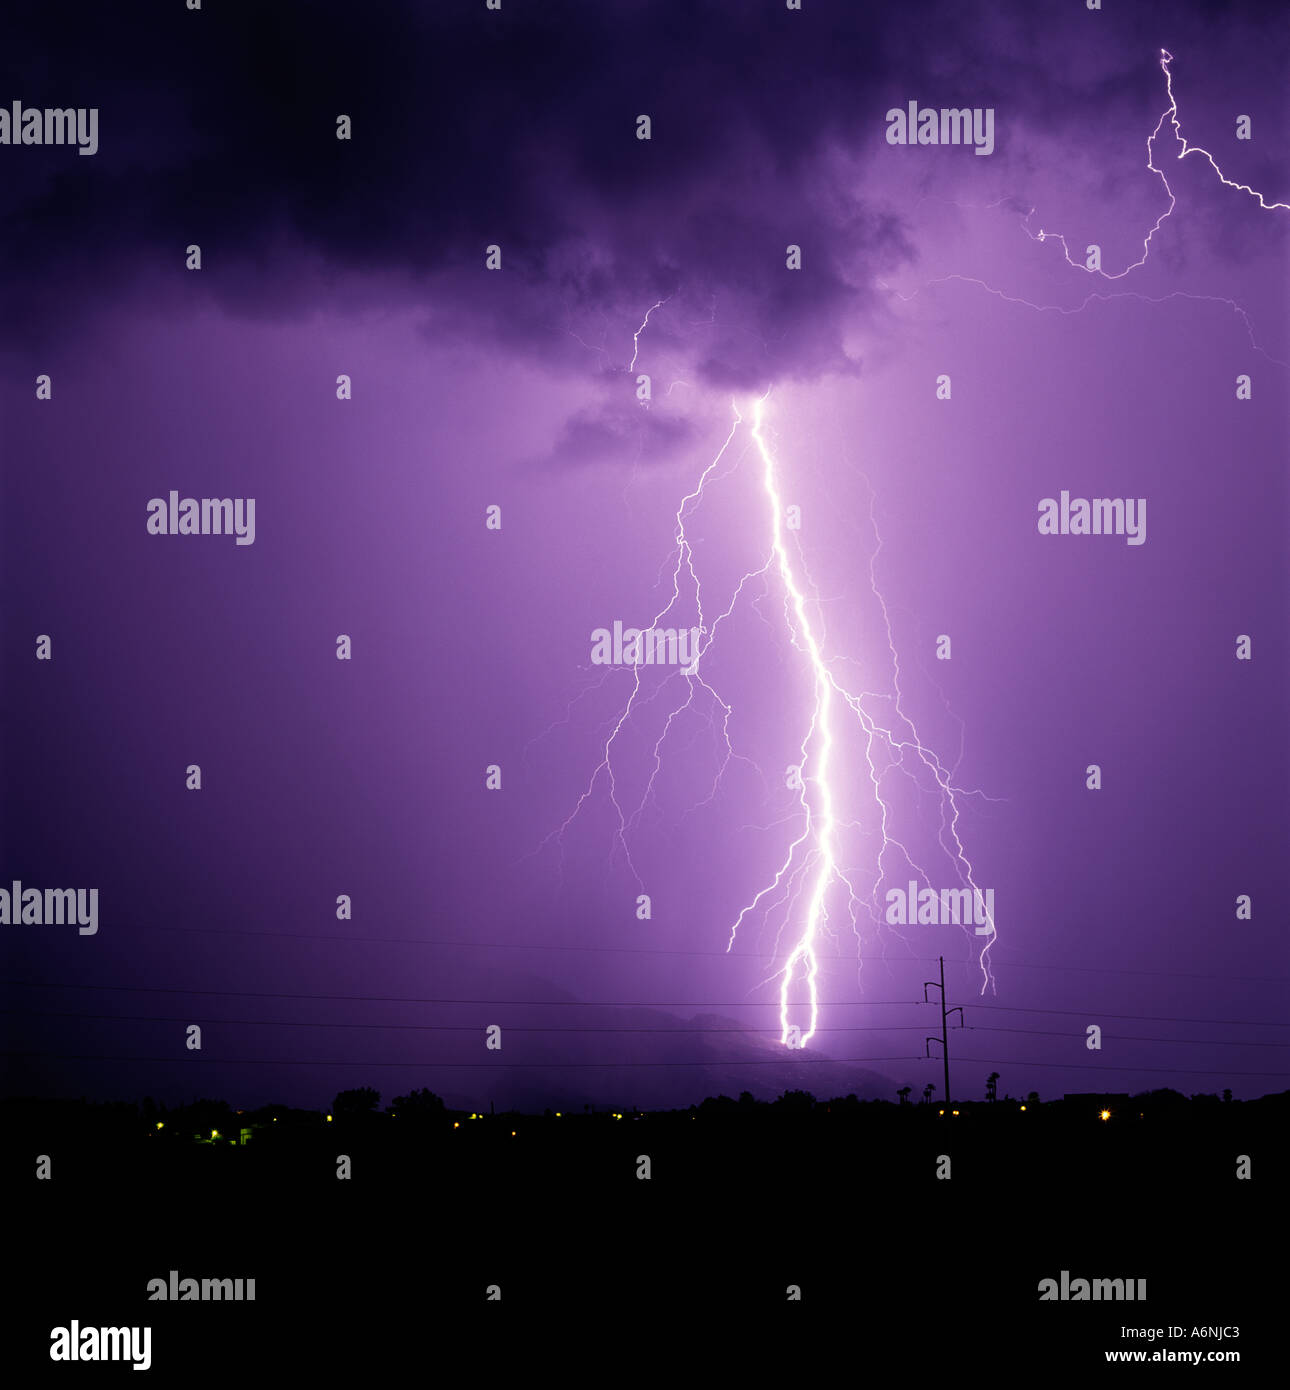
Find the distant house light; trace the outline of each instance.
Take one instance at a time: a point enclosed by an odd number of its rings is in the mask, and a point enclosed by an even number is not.
[[[1103,1109],[1100,1113],[1101,1120],[1106,1121],[1111,1117],[1111,1113],[1109,1109]]]

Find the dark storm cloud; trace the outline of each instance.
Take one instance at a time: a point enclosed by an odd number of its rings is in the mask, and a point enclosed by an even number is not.
[[[847,365],[837,328],[846,314],[864,308],[870,273],[910,253],[897,228],[823,186],[818,163],[835,143],[865,142],[880,132],[884,100],[873,77],[890,42],[881,7],[820,3],[808,17],[773,5],[509,2],[499,15],[479,4],[389,5],[365,14],[335,0],[308,3],[104,8],[57,4],[19,17],[7,39],[3,89],[30,105],[100,105],[101,153],[67,163],[67,150],[5,150],[8,190],[2,194],[6,317],[33,332],[134,288],[162,301],[196,292],[183,270],[183,247],[197,241],[205,259],[201,288],[241,313],[289,315],[333,302],[337,271],[371,275],[371,293],[423,299],[431,315],[467,314],[516,348],[582,359],[574,333],[601,314],[638,319],[654,299],[680,293],[697,314],[717,315],[701,345],[703,371],[724,383]],[[789,243],[803,246],[803,272],[791,276],[783,265]],[[502,246],[503,274],[484,272],[484,247]],[[655,125],[651,142],[635,139],[636,117],[647,112]],[[335,140],[337,114],[353,118],[354,140]],[[108,73],[99,64],[103,53],[131,55]]]
[[[1078,107],[1088,83],[1104,105],[1130,84],[1108,90],[1035,15],[1025,36],[953,4],[909,7],[816,0],[793,12],[779,2],[508,0],[498,13],[473,0],[383,4],[368,11],[339,0],[221,3],[191,13],[177,0],[117,7],[56,1],[8,15],[0,100],[101,107],[101,152],[87,160],[62,149],[5,149],[0,214],[5,254],[0,309],[30,337],[62,328],[70,315],[131,292],[184,303],[200,292],[183,268],[183,247],[200,242],[205,260],[200,287],[240,314],[282,316],[353,303],[345,272],[367,277],[367,297],[418,303],[449,321],[464,312],[487,336],[550,361],[582,361],[573,333],[606,314],[630,331],[650,302],[671,294],[714,317],[697,344],[696,370],[722,386],[856,368],[842,346],[842,325],[872,310],[871,280],[913,253],[897,220],[882,216],[863,186],[849,191],[827,176],[831,152],[881,148],[884,110],[915,95],[1006,106],[1012,117],[1045,124]],[[503,247],[503,274],[483,271],[484,247]],[[788,244],[804,248],[801,273],[784,270]],[[334,139],[338,113],[353,118],[353,141]],[[652,117],[653,140],[635,139],[636,116]]]

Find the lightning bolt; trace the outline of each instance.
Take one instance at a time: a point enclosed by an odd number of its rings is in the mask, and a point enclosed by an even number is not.
[[[1167,120],[1172,126],[1175,138],[1181,147],[1176,157],[1179,161],[1191,154],[1203,155],[1225,186],[1248,194],[1256,199],[1263,210],[1290,210],[1290,204],[1266,201],[1263,195],[1249,186],[1227,178],[1211,154],[1203,148],[1189,144],[1183,134],[1178,116],[1177,100],[1174,94],[1170,66],[1174,59],[1172,54],[1161,48],[1159,64],[1165,76],[1168,104],[1147,141],[1147,168],[1160,179],[1168,199],[1168,205],[1144,238],[1142,256],[1119,272],[1111,274],[1072,258],[1064,235],[1041,230],[1031,234],[1025,224],[1034,213],[1033,207],[1022,224],[1028,235],[1041,243],[1051,240],[1060,243],[1067,264],[1086,273],[1100,275],[1107,280],[1119,280],[1146,263],[1153,238],[1175,209],[1177,200],[1164,171],[1155,164],[1155,144]]]
[[[1165,74],[1167,95],[1170,103],[1156,129],[1157,135],[1166,115],[1171,120],[1177,140],[1184,146],[1176,158],[1180,160],[1190,154],[1199,153],[1207,160],[1224,185],[1249,194],[1257,199],[1261,208],[1265,210],[1279,209],[1290,210],[1290,204],[1279,202],[1268,203],[1261,194],[1249,186],[1226,178],[1210,153],[1201,147],[1190,145],[1183,136],[1178,116],[1177,103],[1173,93],[1171,67],[1173,55],[1161,48],[1160,67]]]
[[[658,301],[647,310],[642,322],[633,335],[633,354],[628,366],[628,371],[634,370],[639,353],[639,343],[641,335],[648,324],[651,314],[657,309],[661,308],[668,300],[664,299]]]
[[[882,608],[893,666],[893,710],[905,731],[883,724],[867,707],[864,693],[856,694],[840,681],[834,668],[839,663],[826,658],[784,536],[784,511],[776,476],[776,464],[762,425],[769,392],[754,404],[751,434],[761,461],[763,488],[769,510],[772,558],[785,593],[785,615],[792,644],[806,659],[813,695],[811,711],[802,743],[799,805],[804,823],[773,880],[742,910],[731,929],[728,951],[745,917],[759,906],[763,898],[788,883],[792,902],[802,895],[790,888],[794,879],[810,881],[805,914],[798,936],[779,971],[781,1043],[804,1046],[816,1032],[819,1014],[817,941],[827,922],[827,896],[836,887],[846,891],[853,930],[859,935],[854,909],[861,899],[849,874],[839,866],[835,842],[838,823],[833,786],[834,718],[839,700],[860,727],[882,835],[873,897],[881,881],[888,848],[894,848],[925,882],[929,876],[911,857],[907,848],[891,834],[881,786],[884,770],[900,766],[910,754],[932,775],[942,795],[941,844],[956,862],[961,882],[975,890],[974,872],[958,834],[960,789],[952,784],[952,773],[922,742],[901,704],[900,674],[888,609],[877,587],[873,559],[870,566],[870,585]],[[791,1024],[790,988],[799,976],[806,985],[808,1020],[804,1031]],[[984,988],[992,982],[987,955],[997,936],[994,921],[988,918],[980,959]],[[886,754],[885,767],[874,759],[878,749]]]
[[[1160,179],[1169,201],[1167,207],[1143,239],[1143,256],[1114,274],[1072,258],[1064,235],[1043,230],[1031,232],[1028,224],[1036,209],[1032,208],[1021,220],[1022,229],[1032,241],[1059,243],[1067,266],[1110,281],[1120,280],[1145,264],[1155,235],[1175,211],[1177,200],[1164,171],[1156,165],[1154,147],[1167,120],[1181,148],[1176,157],[1178,161],[1193,153],[1204,157],[1223,185],[1254,197],[1263,211],[1290,210],[1290,203],[1268,201],[1263,194],[1245,184],[1227,178],[1209,151],[1189,144],[1182,132],[1170,66],[1175,57],[1162,47],[1158,64],[1165,76],[1168,104],[1147,140],[1147,168]],[[936,277],[908,294],[900,294],[879,278],[875,283],[903,303],[909,303],[925,290],[943,284],[957,282],[972,285],[1005,302],[1045,313],[1052,312],[1065,316],[1081,313],[1092,304],[1131,299],[1154,306],[1178,299],[1226,306],[1242,320],[1252,349],[1281,368],[1290,365],[1267,352],[1256,339],[1249,313],[1236,301],[1226,297],[1177,291],[1155,296],[1129,291],[1087,294],[1074,308],[1056,304],[1042,304],[1008,293],[979,278],[955,273]],[[982,207],[989,210],[1009,201],[1003,197]],[[972,206],[943,199],[957,207]]]
[[[649,625],[656,629],[678,608],[692,604],[700,637],[691,666],[668,671],[648,693],[639,660],[631,665],[631,689],[605,735],[598,760],[569,815],[546,839],[561,842],[603,782],[612,814],[614,843],[639,887],[643,887],[629,844],[651,799],[678,721],[691,710],[706,718],[723,753],[708,796],[699,806],[710,804],[731,761],[754,762],[735,751],[729,728],[734,710],[702,673],[706,656],[743,596],[760,585],[765,593],[773,583],[782,596],[784,633],[805,664],[810,686],[799,752],[796,805],[776,826],[796,822],[778,869],[739,911],[729,931],[727,951],[733,949],[740,929],[750,917],[784,913],[774,951],[791,922],[796,934],[768,983],[779,980],[780,1043],[804,1047],[817,1030],[820,1010],[818,942],[829,927],[829,897],[844,894],[851,928],[860,941],[859,913],[866,910],[879,923],[878,888],[893,856],[926,883],[928,875],[893,831],[884,790],[884,779],[896,770],[925,788],[928,774],[940,793],[942,814],[937,840],[956,866],[960,883],[977,887],[959,835],[960,795],[977,795],[953,785],[954,772],[923,744],[905,708],[890,614],[879,590],[874,567],[882,538],[871,556],[868,582],[884,616],[892,683],[888,693],[852,690],[837,673],[845,658],[829,656],[820,600],[799,546],[789,543],[777,467],[765,426],[770,390],[747,413],[732,401],[733,424],[721,445],[675,508],[672,552],[660,568],[660,580],[670,567],[669,593]],[[755,455],[767,520],[764,559],[740,577],[720,612],[707,603],[688,526],[711,486],[735,473],[747,453]],[[873,889],[866,901],[839,855],[839,832],[865,826],[839,816],[835,785],[838,732],[844,720],[858,730],[873,806],[872,825],[882,842],[874,867]],[[624,799],[616,766],[621,742],[637,716],[675,690],[649,757],[649,774],[634,811]],[[983,990],[993,984],[987,957],[996,935],[990,919],[980,957]],[[800,982],[806,989],[806,1016],[795,1026],[792,993]],[[661,301],[651,307],[633,338],[633,366],[638,357],[640,336]],[[742,430],[752,447],[735,448]]]
[[[835,819],[834,801],[830,778],[830,758],[833,747],[832,721],[834,685],[824,660],[784,543],[783,508],[776,483],[775,464],[762,430],[765,396],[755,404],[752,434],[763,465],[763,482],[771,519],[771,545],[777,569],[791,607],[793,641],[808,657],[815,703],[802,745],[801,803],[806,816],[806,835],[813,838],[815,865],[805,924],[782,969],[780,999],[781,1043],[791,1037],[789,994],[796,970],[801,969],[809,991],[809,1026],[802,1036],[803,1045],[814,1034],[818,1019],[817,959],[814,946],[825,908],[825,895],[838,874],[834,846]],[[807,793],[813,787],[816,794],[813,803]]]

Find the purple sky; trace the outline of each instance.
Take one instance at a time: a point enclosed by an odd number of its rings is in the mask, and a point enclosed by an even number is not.
[[[1287,532],[1288,210],[1264,208],[1163,132],[1153,148],[1177,201],[1132,273],[1112,280],[1070,268],[1050,230],[1118,276],[1170,203],[1146,156],[1167,98],[1158,50],[1168,47],[1183,134],[1270,203],[1290,201],[1284,74],[1290,41],[1270,6],[1136,6],[1133,13],[924,6],[876,16],[849,4],[521,5],[474,5],[412,8],[358,32],[327,5],[111,19],[74,5],[18,20],[0,101],[101,107],[99,154],[0,146],[0,436],[3,452],[3,883],[100,888],[100,933],[11,925],[5,978],[57,987],[6,989],[14,1060],[8,1089],[22,1093],[324,1104],[342,1086],[430,1087],[457,1104],[687,1103],[715,1090],[782,1091],[788,1064],[815,1091],[940,1083],[940,1062],[919,1061],[935,1010],[915,1005],[940,953],[972,1033],[952,1039],[957,1094],[979,1096],[992,1069],[1006,1091],[1285,1089],[1287,1078]],[[790,1064],[778,1050],[776,971],[807,909],[747,917],[729,954],[730,926],[803,830],[784,778],[811,720],[810,667],[789,641],[777,572],[748,580],[701,669],[730,710],[728,767],[707,690],[672,724],[649,798],[654,742],[690,687],[652,673],[613,753],[621,803],[637,816],[622,852],[603,771],[573,820],[634,677],[588,665],[594,627],[648,624],[670,592],[676,514],[750,402],[769,388],[764,429],[784,502],[803,508],[791,551],[830,670],[888,720],[898,655],[902,709],[960,786],[958,831],[978,884],[996,891],[993,987],[981,996],[976,944],[956,927],[851,925],[836,884],[820,952],[820,1031]],[[757,450],[743,428],[686,519],[708,621],[767,560],[770,530]],[[842,864],[867,896],[916,877],[881,839],[861,741],[839,707],[832,771]],[[938,888],[956,886],[936,784],[894,772],[882,782],[891,831]],[[907,103],[995,108],[995,153],[887,145],[884,112]],[[256,542],[146,534],[146,502],[169,494],[256,498]],[[1078,497],[1147,497],[1147,540],[1038,535],[1036,503],[1065,488]],[[834,1088],[830,1056],[873,1075]],[[203,1054],[184,1051],[185,1023],[204,1024]],[[354,116],[353,142],[333,139],[336,113]],[[182,269],[187,243],[203,245],[203,270]],[[670,625],[697,623],[687,589]],[[36,634],[53,636],[53,661],[34,661]]]

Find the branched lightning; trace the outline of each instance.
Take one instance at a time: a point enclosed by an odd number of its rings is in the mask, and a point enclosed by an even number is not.
[[[1290,204],[1266,201],[1263,195],[1249,186],[1227,178],[1210,153],[1201,147],[1190,145],[1183,135],[1178,116],[1177,100],[1174,95],[1170,67],[1174,56],[1162,48],[1159,64],[1165,76],[1168,104],[1147,141],[1147,168],[1160,179],[1168,199],[1168,205],[1143,240],[1143,256],[1114,274],[1072,258],[1065,237],[1060,234],[1041,230],[1032,234],[1026,226],[1034,208],[1023,222],[1026,233],[1039,242],[1054,241],[1060,243],[1067,264],[1074,268],[1112,280],[1119,280],[1146,263],[1153,238],[1175,209],[1177,200],[1164,171],[1156,165],[1154,146],[1167,120],[1171,123],[1176,141],[1182,146],[1176,157],[1179,161],[1191,154],[1198,154],[1204,157],[1225,186],[1247,193],[1258,200],[1260,208],[1290,210]]]
[[[887,693],[851,689],[838,674],[848,658],[829,656],[820,600],[799,545],[790,543],[775,461],[765,429],[769,391],[748,409],[732,402],[733,423],[721,446],[675,509],[672,551],[661,567],[660,578],[670,569],[670,591],[649,625],[656,628],[682,607],[693,607],[699,635],[697,654],[689,667],[668,670],[647,695],[640,664],[630,666],[632,685],[601,746],[599,759],[568,817],[542,842],[561,841],[603,782],[612,815],[614,844],[639,887],[643,886],[629,843],[652,796],[678,721],[689,710],[705,715],[723,751],[708,796],[686,814],[712,802],[732,760],[757,765],[734,749],[729,726],[735,711],[703,674],[705,658],[741,599],[751,590],[777,591],[782,600],[783,632],[803,662],[809,690],[799,745],[795,805],[769,829],[785,829],[787,842],[775,870],[739,911],[729,929],[727,951],[734,947],[740,928],[751,918],[782,914],[774,948],[782,963],[770,978],[779,982],[780,1042],[803,1047],[816,1032],[820,1010],[817,945],[828,928],[831,897],[844,898],[852,931],[859,940],[861,910],[879,922],[878,889],[887,870],[902,865],[926,884],[929,876],[893,832],[883,782],[895,771],[925,786],[929,775],[941,798],[939,841],[965,887],[977,887],[959,835],[961,789],[953,784],[953,771],[925,746],[903,708],[900,672],[888,609],[877,586],[875,565],[882,538],[870,559],[868,584],[883,613],[891,670]],[[749,452],[756,458],[766,513],[766,541],[759,564],[739,577],[720,612],[706,602],[688,526],[710,486],[735,472]],[[869,829],[881,839],[867,899],[839,855],[839,832],[865,826],[839,815],[836,785],[840,730],[847,721],[857,730],[862,751],[862,778],[874,800]],[[634,810],[622,797],[616,762],[620,742],[635,718],[672,691],[665,720],[649,754],[649,774]],[[992,919],[980,957],[983,990],[993,984],[987,956],[996,935]],[[638,357],[640,336],[661,301],[651,306],[633,339],[633,367]],[[805,988],[800,1006],[792,997],[795,985]],[[781,940],[789,929],[793,938],[781,956]],[[735,446],[742,432],[748,442],[741,453]],[[797,1025],[792,1015],[801,1006],[806,1014]]]
[[[1165,76],[1168,104],[1147,139],[1147,169],[1160,179],[1169,202],[1144,238],[1142,256],[1114,274],[1071,257],[1065,235],[1043,230],[1032,232],[1028,224],[1036,209],[1032,208],[1021,220],[1022,230],[1034,241],[1060,244],[1065,262],[1071,268],[1112,281],[1120,280],[1146,264],[1153,238],[1177,207],[1177,199],[1164,170],[1156,165],[1155,146],[1167,121],[1180,147],[1177,160],[1199,153],[1209,164],[1223,185],[1254,197],[1263,211],[1290,210],[1290,204],[1266,200],[1263,194],[1246,184],[1227,178],[1211,154],[1201,147],[1189,144],[1182,132],[1170,67],[1174,56],[1162,47],[1158,64]],[[1074,307],[1039,303],[1009,294],[979,278],[958,274],[950,274],[936,278],[909,294],[894,294],[903,302],[909,302],[926,288],[954,281],[973,285],[1000,299],[1041,312],[1055,312],[1066,316],[1083,312],[1089,305],[1124,298],[1155,305],[1178,299],[1225,305],[1242,320],[1252,348],[1277,366],[1290,365],[1270,355],[1256,340],[1249,314],[1238,302],[1226,297],[1175,291],[1157,297],[1134,292],[1090,293]],[[999,199],[984,206],[991,209],[1009,200]],[[880,288],[889,289],[883,280],[877,282]]]
[[[1290,204],[1279,202],[1268,203],[1261,194],[1249,186],[1226,178],[1210,153],[1201,147],[1190,145],[1183,136],[1178,116],[1176,99],[1173,94],[1170,66],[1174,56],[1162,48],[1160,66],[1166,77],[1166,88],[1170,105],[1161,118],[1161,124],[1167,115],[1174,128],[1177,139],[1184,146],[1176,158],[1180,160],[1190,154],[1199,153],[1207,160],[1224,185],[1247,193],[1256,198],[1263,210],[1279,209],[1290,210]],[[1160,127],[1158,123],[1157,134]]]

